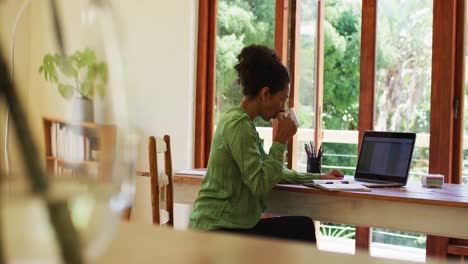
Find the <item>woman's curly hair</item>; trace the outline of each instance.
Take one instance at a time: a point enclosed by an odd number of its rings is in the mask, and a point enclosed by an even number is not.
[[[238,80],[242,87],[242,92],[244,96],[252,97],[256,97],[261,89],[266,86],[270,88],[270,93],[273,95],[279,91],[283,90],[290,82],[290,78],[287,69],[281,62],[275,51],[268,47],[254,44],[243,48],[238,57],[238,62],[234,67],[238,75]]]

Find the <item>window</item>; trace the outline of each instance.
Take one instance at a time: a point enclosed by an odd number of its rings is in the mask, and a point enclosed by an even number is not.
[[[305,0],[301,2],[301,9],[302,13],[300,22],[299,35],[299,63],[298,104],[295,108],[299,118],[301,125],[298,131],[298,138],[297,143],[298,147],[297,156],[297,166],[294,167],[299,171],[306,171],[307,160],[304,148],[304,144],[309,144],[314,141],[314,131],[316,119],[316,107],[317,67],[317,19],[319,8],[316,0]]]
[[[417,140],[411,170],[411,179],[417,179],[422,173],[444,173],[447,182],[458,182],[461,175],[456,162],[463,159],[457,149],[461,142],[455,133],[463,133],[465,124],[455,116],[456,102],[463,106],[463,99],[468,92],[462,88],[468,81],[460,80],[465,64],[459,62],[465,47],[458,46],[464,37],[465,12],[456,12],[459,4],[465,9],[464,1],[396,0],[232,0],[199,0],[199,32],[197,78],[197,116],[202,122],[196,121],[196,167],[206,167],[211,137],[209,132],[216,124],[209,119],[217,120],[227,106],[240,103],[240,89],[236,88],[235,77],[232,67],[241,48],[251,43],[261,43],[275,48],[288,66],[292,77],[290,104],[296,108],[302,125],[288,150],[288,165],[300,171],[305,171],[304,143],[312,141],[315,146],[323,144],[324,156],[322,168],[324,172],[333,167],[352,175],[355,167],[360,135],[367,129],[417,132]],[[400,241],[395,244],[409,244],[417,248],[424,247],[423,235],[375,229],[373,242]],[[369,236],[363,227],[352,231],[345,226],[337,225],[338,229],[327,225],[329,234],[345,234],[349,237],[356,235],[356,246],[369,249]],[[272,129],[270,124],[256,124],[267,150],[272,139]],[[437,238],[427,236],[427,244],[436,243]],[[448,17],[455,17],[458,23],[446,23]],[[391,239],[388,233],[394,233]]]
[[[411,1],[379,0],[377,18],[377,51],[374,117],[374,129],[384,131],[408,131],[417,133],[418,143],[415,147],[410,172],[410,180],[419,180],[421,175],[428,172],[430,121],[432,50],[432,17],[433,11],[432,0],[425,0]],[[377,228],[372,231],[372,248],[378,247],[382,244],[404,245],[411,247],[424,249],[426,245],[426,235],[386,230]]]
[[[239,104],[242,98],[241,89],[237,81],[237,75],[233,68],[237,60],[237,56],[243,47],[253,44],[259,44],[268,46],[274,49],[275,11],[275,0],[256,0],[252,1],[242,0],[235,1],[223,0],[218,0],[216,48],[216,77],[215,118],[215,125],[224,111]],[[254,121],[260,136],[265,140],[264,147],[267,152],[272,143],[272,133],[271,122],[266,122],[259,118]]]
[[[237,56],[243,47],[253,44],[261,44],[274,48],[274,34],[275,0],[258,0],[254,1],[240,0],[236,1],[228,0],[219,0],[217,14],[216,55],[216,70],[215,123],[217,123],[220,116],[224,111],[239,104],[242,98],[241,90],[237,80],[236,72],[233,68],[237,61]]]
[[[360,70],[361,15],[362,3],[358,1],[338,0],[340,1],[325,1],[323,13],[323,53],[319,59],[323,60],[322,72],[323,76],[322,84],[317,87],[322,90],[315,91],[322,94],[322,101],[315,102],[315,95],[309,99],[306,93],[302,93],[302,78],[309,79],[309,77],[303,75],[302,71],[308,70],[302,62],[308,57],[300,57],[301,63],[301,92],[299,96],[301,111],[306,108],[301,104],[310,101],[318,104],[323,107],[322,115],[317,117],[321,125],[320,139],[315,145],[320,145],[320,140],[324,152],[322,163],[322,172],[326,173],[333,168],[337,168],[347,175],[353,175],[357,161],[359,96]],[[354,244],[355,230],[354,226],[330,223],[321,223],[320,231],[325,245],[331,243],[342,243],[341,250],[350,251],[349,246]],[[303,10],[307,9],[303,1]],[[300,138],[302,128],[299,132],[299,142]],[[301,22],[301,28],[305,25]],[[301,34],[301,42],[304,39]],[[312,135],[311,138],[319,138]],[[296,169],[300,169],[300,163]]]
[[[323,71],[323,114],[321,118],[323,122],[322,128],[324,136],[323,141],[324,157],[323,161],[324,173],[333,168],[338,168],[347,175],[354,175],[357,160],[359,97],[360,69],[361,29],[361,17],[362,3],[358,1],[342,0],[338,1],[326,1],[325,5]]]
[[[382,0],[378,2],[377,33],[377,59],[375,99],[374,129],[384,131],[408,131],[417,133],[418,143],[415,148],[410,172],[411,180],[419,180],[420,175],[428,172],[428,167],[431,91],[432,38],[432,0],[407,1]]]

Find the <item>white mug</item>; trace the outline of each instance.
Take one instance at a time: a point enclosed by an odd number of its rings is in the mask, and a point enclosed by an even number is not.
[[[295,122],[296,127],[299,127],[300,125],[300,123],[298,119],[294,109],[292,108],[290,108],[284,112],[284,116],[286,117],[290,115],[292,120]]]

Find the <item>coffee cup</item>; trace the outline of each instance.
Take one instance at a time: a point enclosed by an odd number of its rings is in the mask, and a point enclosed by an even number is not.
[[[284,116],[286,117],[290,116],[293,121],[295,122],[296,127],[299,127],[300,125],[300,123],[298,119],[294,109],[292,108],[290,108],[284,112]]]

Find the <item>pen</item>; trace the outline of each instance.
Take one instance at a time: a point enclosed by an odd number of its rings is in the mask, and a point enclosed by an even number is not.
[[[310,155],[307,144],[304,144],[304,148],[306,153],[307,158],[310,158],[311,155]]]
[[[349,181],[340,181],[336,182],[325,182],[325,184],[331,184],[338,183],[345,184],[349,184]]]
[[[312,143],[312,141],[310,141],[309,144],[310,144],[310,148],[312,153],[311,153],[313,158],[317,157],[316,156],[316,152],[314,147]]]

